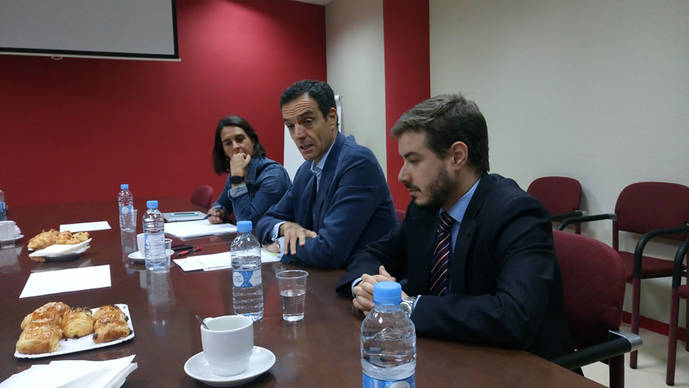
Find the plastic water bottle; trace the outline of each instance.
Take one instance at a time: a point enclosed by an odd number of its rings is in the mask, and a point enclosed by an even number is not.
[[[362,323],[361,330],[361,361],[363,373],[361,385],[365,388],[381,388],[385,387],[406,388],[415,388],[416,338],[414,324],[400,307],[401,297],[401,284],[394,282],[387,281],[375,283],[373,293],[375,307],[367,316]]]
[[[233,282],[233,307],[235,314],[241,314],[249,317],[256,321],[262,319],[264,310],[263,299],[263,292],[261,272],[261,246],[257,239],[252,235],[252,225],[251,221],[240,221],[236,224],[238,233],[231,243],[230,252]]]
[[[4,193],[0,187],[0,221],[4,221],[7,220],[7,205],[6,205]]]
[[[119,216],[120,224],[120,230],[123,232],[134,232],[135,228],[130,215],[133,211],[133,196],[129,188],[128,184],[121,184],[120,186],[121,190],[118,195]]]
[[[144,243],[145,266],[147,270],[160,271],[168,271],[166,251],[165,253],[164,221],[163,217],[158,208],[158,201],[151,200],[147,202],[147,210],[143,217]]]

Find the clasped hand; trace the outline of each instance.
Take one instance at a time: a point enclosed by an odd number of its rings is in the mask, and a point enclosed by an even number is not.
[[[236,153],[231,156],[230,162],[230,175],[235,176],[241,176],[246,178],[246,170],[251,160],[251,155],[243,153]]]
[[[374,275],[364,274],[361,276],[361,280],[353,289],[353,293],[354,297],[352,301],[353,307],[361,311],[366,316],[374,306],[373,297],[373,288],[375,283],[383,281],[396,281],[395,277],[394,277],[387,272],[382,264],[379,268],[379,274]],[[402,297],[404,298],[408,296],[402,291]]]
[[[279,235],[284,236],[283,254],[289,254],[296,255],[297,251],[297,246],[304,246],[307,238],[313,238],[317,236],[317,233],[303,227],[297,223],[291,222],[284,222],[279,229]]]

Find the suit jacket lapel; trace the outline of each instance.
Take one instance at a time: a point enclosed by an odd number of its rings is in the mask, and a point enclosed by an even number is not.
[[[317,232],[321,226],[322,216],[322,212],[326,198],[330,198],[331,194],[330,191],[336,171],[337,163],[340,151],[345,140],[344,136],[338,133],[333,146],[329,153],[321,174],[320,182],[317,194],[314,199],[313,206],[313,230]]]
[[[484,174],[481,179],[463,217],[455,245],[449,270],[449,281],[451,293],[466,293],[466,270],[468,253],[473,243],[474,234],[477,225],[476,218],[480,210],[485,199],[485,195],[489,190],[492,184],[489,175]]]

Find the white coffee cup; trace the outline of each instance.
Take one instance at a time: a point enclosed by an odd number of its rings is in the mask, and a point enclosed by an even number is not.
[[[137,234],[137,246],[139,253],[140,251],[142,255],[144,254],[145,246],[145,235],[144,233],[141,233]]]
[[[206,318],[204,321],[208,329],[201,325],[201,337],[204,356],[208,362],[212,373],[219,376],[226,376],[239,374],[247,370],[249,361],[253,348],[253,319],[242,315],[229,315],[212,318]]]
[[[10,247],[14,246],[14,241],[21,233],[21,232],[15,221],[9,220],[0,221],[0,242],[2,242],[2,247]]]

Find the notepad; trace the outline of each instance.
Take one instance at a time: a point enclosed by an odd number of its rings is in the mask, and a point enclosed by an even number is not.
[[[60,225],[60,232],[69,231],[73,233],[85,231],[89,231],[110,230],[111,228],[107,221],[98,221],[96,222],[89,222],[68,224],[64,224]]]
[[[230,223],[216,224],[212,224],[207,220],[190,221],[184,222],[166,223],[164,226],[165,233],[182,239],[187,238],[236,233],[236,226]]]
[[[185,272],[192,271],[197,271],[202,270],[207,271],[231,268],[231,260],[229,251],[220,253],[194,256],[186,258],[172,260]],[[268,251],[262,248],[261,251],[261,261],[264,265],[266,263],[279,261],[282,255]]]
[[[40,272],[31,273],[19,298],[23,298],[42,295],[89,289],[111,287],[110,265],[101,265],[97,266]]]

